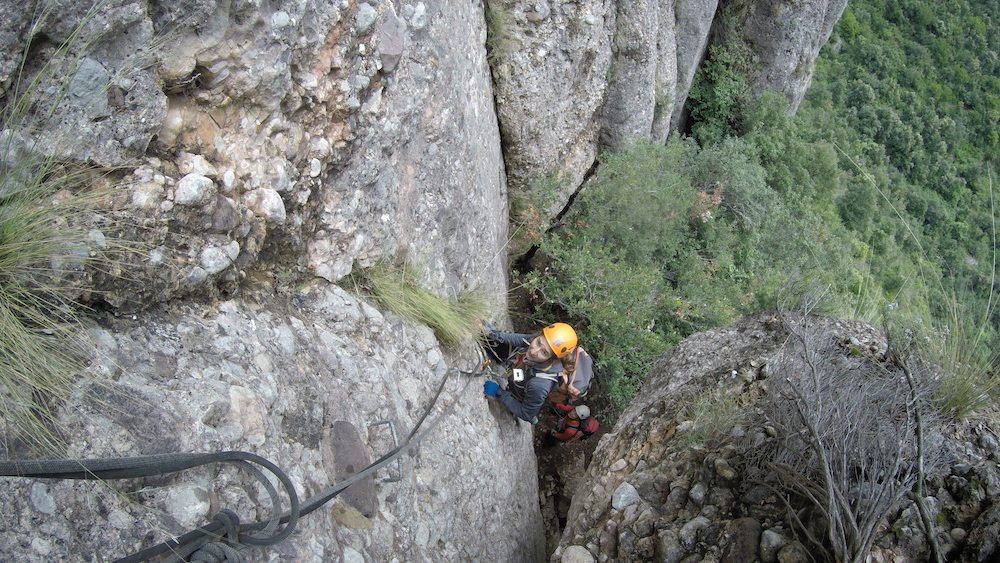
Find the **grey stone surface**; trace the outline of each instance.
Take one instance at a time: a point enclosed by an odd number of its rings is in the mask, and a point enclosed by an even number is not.
[[[780,534],[772,530],[764,530],[761,535],[761,539],[759,549],[759,554],[760,558],[763,563],[772,563],[777,560],[777,554],[786,543],[787,540]]]
[[[615,530],[616,550],[609,560],[650,560],[646,550],[652,548],[656,560],[675,561],[705,557],[715,561],[797,561],[805,557],[799,544],[790,547],[792,523],[787,522],[786,506],[768,489],[753,484],[763,471],[748,452],[754,435],[761,434],[767,442],[782,438],[781,428],[771,428],[772,438],[764,426],[776,424],[774,420],[741,421],[747,432],[740,438],[725,430],[718,443],[691,446],[681,428],[691,403],[711,392],[731,390],[742,394],[741,400],[767,396],[768,380],[745,381],[731,376],[732,371],[757,359],[780,370],[775,376],[796,372],[797,353],[784,345],[789,336],[786,326],[771,314],[763,314],[687,338],[657,361],[632,404],[620,416],[614,428],[602,438],[569,509],[560,545],[599,545],[603,554],[609,528]],[[975,446],[979,436],[989,432],[987,425],[972,421],[941,432],[934,431],[929,439],[954,462],[928,464],[929,491],[936,490],[927,500],[949,558],[975,562],[989,556],[997,526],[996,510],[981,511],[984,504],[994,502],[986,489],[1000,471],[989,461],[990,449]],[[915,509],[905,499],[897,510],[889,511],[889,524],[878,532],[879,560],[927,560],[929,556]],[[864,342],[874,342],[874,357],[879,357],[885,341],[881,333],[866,323],[817,317],[807,321],[834,358],[852,359],[850,350],[838,344],[853,336]],[[652,493],[642,497],[656,510],[614,510],[615,486],[625,481]],[[981,552],[960,544],[945,531],[954,528],[968,530],[966,541]],[[947,475],[957,462],[965,464],[966,476]],[[940,442],[933,435],[946,435],[955,438]],[[746,405],[749,413],[760,406]],[[808,525],[822,526],[810,518]]]
[[[394,446],[386,426],[369,426],[384,419],[393,422],[398,438],[408,434],[449,366],[463,366],[474,359],[442,354],[430,330],[378,312],[335,286],[313,282],[288,299],[269,302],[230,300],[211,305],[175,304],[93,327],[94,371],[118,373],[114,386],[81,387],[61,413],[72,437],[68,457],[118,457],[143,453],[248,450],[270,459],[286,471],[303,500]],[[543,557],[544,542],[535,483],[530,427],[518,424],[482,397],[480,380],[451,376],[429,421],[444,417],[412,453],[374,476],[369,484],[302,519],[294,535],[278,547],[251,551],[249,560],[312,562],[336,560],[351,548],[367,561],[412,560],[457,560],[538,561]],[[164,477],[146,487],[127,480],[95,487],[68,481],[0,480],[0,559],[14,561],[90,560],[135,552],[148,533],[158,541],[205,522],[217,510],[230,507],[246,522],[266,517],[268,502],[251,477],[234,467],[206,467]],[[34,510],[24,510],[29,497]]]
[[[799,541],[792,541],[780,549],[777,556],[778,563],[806,563],[812,559],[805,547]]]
[[[493,297],[505,293],[493,272],[506,271],[506,254],[499,250],[507,240],[506,182],[484,43],[485,25],[481,7],[466,2],[410,3],[400,9],[388,2],[344,3],[337,0],[294,0],[275,10],[258,0],[237,5],[209,0],[173,5],[114,0],[94,20],[86,21],[84,3],[63,3],[60,16],[35,28],[40,57],[49,52],[82,21],[95,38],[93,54],[71,49],[66,62],[80,61],[74,72],[65,72],[69,93],[58,108],[59,124],[32,124],[45,132],[36,149],[80,161],[123,167],[115,191],[121,194],[104,212],[117,228],[104,234],[159,250],[156,265],[135,254],[122,258],[128,277],[88,273],[93,292],[113,307],[134,310],[192,293],[231,295],[253,267],[319,275],[333,281],[386,256],[406,259],[428,274],[424,282],[437,291],[478,287]],[[0,23],[0,86],[12,86],[10,61],[19,60],[29,39],[26,17]],[[242,251],[234,266],[201,277],[203,247],[223,247],[235,241]],[[5,0],[3,14],[31,12],[36,2],[24,6]],[[257,264],[259,256],[275,245],[280,264]],[[215,190],[231,199],[219,204]],[[273,192],[281,196],[283,213]]]
[[[284,203],[280,195],[277,191],[266,188],[259,188],[244,195],[244,204],[257,215],[264,218],[269,222],[274,223],[279,225],[284,223],[286,218],[286,213]]]
[[[739,518],[731,522],[726,532],[724,540],[726,544],[725,550],[721,561],[725,563],[752,563],[757,560],[757,550],[761,534],[761,523],[752,518]]]
[[[677,72],[673,100],[674,104],[671,119],[671,129],[675,130],[682,127],[683,108],[695,74],[705,55],[709,40],[709,35],[719,2],[715,0],[674,0]]]
[[[813,72],[813,66],[821,48],[826,42],[847,4],[847,0],[806,0],[790,3],[777,0],[756,0],[749,3],[745,11],[741,13],[733,27],[734,33],[751,47],[756,59],[751,68],[751,84],[755,92],[773,91],[781,93],[788,99],[791,112],[795,111],[802,100],[809,85]]]
[[[594,563],[595,559],[591,553],[584,547],[575,545],[564,548],[560,561],[563,563]]]
[[[38,107],[51,111],[31,112],[20,125],[32,140],[33,145],[47,153],[103,166],[120,166],[132,164],[144,154],[166,111],[166,96],[161,92],[150,64],[153,54],[149,47],[154,30],[141,5],[127,0],[112,0],[102,5],[100,9],[88,14],[89,3],[65,3],[54,9],[42,9],[43,3],[30,0],[26,2],[0,2],[3,16],[0,30],[0,90],[11,90],[18,81],[21,85],[20,92]],[[24,50],[29,44],[34,47],[34,55],[19,76],[18,71]],[[75,37],[64,50],[57,48],[71,36]],[[27,88],[35,80],[36,87]]]
[[[613,492],[611,500],[612,507],[617,510],[623,510],[639,502],[640,498],[638,492],[633,485],[627,482],[622,482]]]
[[[614,38],[611,77],[602,116],[601,143],[612,149],[620,148],[639,140],[649,140],[651,136],[657,92],[658,46],[661,10],[659,0],[640,0],[633,2],[618,2],[616,8],[616,28]],[[672,9],[670,15],[665,25],[672,26]]]
[[[552,218],[561,210],[569,197],[580,184],[597,155],[601,108],[607,91],[615,22],[615,2],[608,0],[585,0],[575,3],[560,3],[544,18],[537,17],[536,0],[519,0],[496,5],[507,17],[510,48],[496,55],[492,67],[496,88],[496,106],[504,142],[504,155],[512,191],[525,194],[537,203],[544,216]],[[544,193],[536,184],[556,180],[556,193]]]
[[[190,206],[203,204],[214,198],[215,194],[215,186],[211,179],[196,173],[191,173],[180,179],[175,190],[174,202],[177,204]]]

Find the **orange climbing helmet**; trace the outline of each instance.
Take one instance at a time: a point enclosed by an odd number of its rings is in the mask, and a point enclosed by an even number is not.
[[[549,325],[543,328],[542,332],[545,339],[556,356],[561,359],[566,357],[577,345],[577,336],[573,328],[569,324],[557,322]]]

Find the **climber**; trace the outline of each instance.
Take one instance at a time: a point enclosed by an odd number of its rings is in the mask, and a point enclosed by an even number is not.
[[[554,404],[555,409],[563,413],[564,417],[558,424],[556,429],[550,430],[545,439],[545,445],[550,446],[578,439],[585,439],[597,432],[599,427],[599,422],[596,418],[591,416],[589,407],[585,405],[572,406],[564,403]]]
[[[566,323],[554,323],[545,327],[540,334],[525,334],[494,330],[488,323],[484,323],[485,341],[487,351],[493,359],[511,368],[507,389],[503,389],[495,382],[488,380],[484,383],[484,395],[498,399],[516,417],[534,424],[537,420],[537,415],[549,394],[558,388],[574,370],[572,365],[573,353],[577,346],[576,332]]]

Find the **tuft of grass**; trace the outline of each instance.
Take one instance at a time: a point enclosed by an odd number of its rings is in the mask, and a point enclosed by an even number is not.
[[[703,393],[695,400],[686,406],[681,416],[682,419],[693,423],[685,432],[678,434],[677,440],[683,447],[688,447],[713,443],[730,434],[734,426],[739,425],[745,416],[744,408],[740,401],[739,392],[729,392],[725,389],[720,388]]]
[[[107,222],[96,214],[100,204],[111,196],[111,186],[103,176],[113,172],[60,160],[58,146],[80,140],[63,138],[51,132],[59,118],[59,105],[82,58],[100,36],[84,31],[104,9],[106,1],[96,0],[66,40],[59,45],[44,64],[29,71],[28,48],[15,81],[2,96],[0,110],[0,445],[6,453],[59,455],[64,444],[55,412],[80,379],[89,377],[83,368],[91,350],[80,320],[84,310],[77,301],[86,292],[94,293],[85,283],[88,271],[117,269],[114,253],[133,253],[138,249],[93,229],[95,225]],[[36,16],[31,38],[45,21],[56,16],[48,8]],[[56,92],[45,110],[35,107],[39,92]],[[93,93],[97,96],[106,96],[106,89]]]
[[[92,252],[87,219],[101,197],[100,190],[85,189],[93,177],[88,171],[62,165],[50,158],[16,155],[9,139],[0,146],[0,417],[5,425],[4,446],[19,443],[33,450],[51,453],[59,449],[54,409],[69,393],[72,384],[81,377],[84,345],[75,299],[79,296],[85,268],[99,258]]]
[[[513,34],[514,21],[509,9],[499,0],[488,0],[485,4],[485,19],[487,31],[486,46],[488,63],[496,72],[512,52],[518,47],[518,43]]]
[[[990,328],[987,321],[977,322],[977,316],[969,313],[962,304],[966,302],[953,294],[948,303],[949,316],[946,325],[938,331],[939,335],[931,339],[927,351],[930,361],[941,368],[944,374],[934,394],[939,410],[945,415],[963,419],[996,405],[1000,396],[1000,350],[996,331]]]
[[[350,280],[357,291],[366,293],[381,307],[406,319],[429,326],[444,347],[454,349],[475,343],[481,332],[480,319],[484,317],[487,309],[484,297],[476,291],[462,291],[453,299],[442,298],[421,287],[413,270],[406,266],[396,266],[382,261],[371,268],[352,274]]]

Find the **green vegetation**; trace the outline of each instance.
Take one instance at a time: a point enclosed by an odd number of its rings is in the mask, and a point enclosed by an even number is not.
[[[692,139],[674,139],[665,147],[643,145],[605,157],[591,187],[580,195],[564,227],[543,238],[539,247],[546,266],[525,276],[545,316],[559,315],[580,326],[582,341],[594,351],[613,404],[621,407],[633,396],[654,358],[687,335],[775,305],[792,279],[823,287],[829,314],[877,321],[888,304],[935,347],[956,388],[942,387],[947,411],[961,415],[996,400],[996,330],[1000,323],[994,296],[994,211],[989,171],[1000,152],[1000,61],[997,57],[999,4],[956,0],[934,3],[912,0],[863,0],[851,3],[818,62],[812,87],[795,117],[788,116],[786,101],[775,94],[752,100],[745,76],[750,56],[744,45],[714,45],[691,90]],[[971,316],[956,310],[974,311],[975,325],[955,324]]]
[[[690,422],[690,427],[681,432],[679,427],[676,443],[683,448],[712,445],[727,436],[746,416],[746,408],[741,402],[740,393],[728,392],[724,389],[705,390],[686,404],[684,411],[680,416],[681,420]]]
[[[354,273],[345,280],[346,285],[359,293],[364,292],[382,307],[406,319],[429,326],[443,345],[453,348],[473,344],[482,331],[479,319],[485,315],[486,307],[483,297],[475,292],[463,292],[453,299],[442,298],[421,287],[413,270],[406,266],[398,266],[382,262],[370,268]]]
[[[488,0],[485,4],[485,19],[487,30],[486,46],[488,63],[495,73],[501,72],[502,63],[517,46],[517,41],[513,35],[512,28],[514,21],[509,8],[503,4],[503,0]]]
[[[63,167],[50,159],[35,159],[21,155],[12,161],[13,144],[8,138],[0,150],[0,265],[0,416],[6,426],[4,433],[7,448],[15,441],[37,451],[56,452],[59,446],[53,410],[69,393],[71,384],[82,376],[82,343],[77,310],[73,303],[79,292],[76,275],[96,259],[90,255],[85,217],[93,210],[97,198],[93,191],[86,190],[91,175]]]
[[[122,255],[136,252],[137,248],[95,229],[116,225],[98,213],[99,203],[111,197],[105,176],[109,171],[99,171],[78,163],[68,163],[55,156],[63,144],[80,141],[60,138],[54,125],[60,118],[59,111],[82,60],[78,53],[90,51],[104,29],[85,31],[106,6],[101,0],[92,5],[65,40],[40,60],[29,60],[27,47],[16,79],[0,95],[0,423],[0,443],[9,452],[58,455],[63,446],[55,412],[79,380],[91,378],[83,367],[91,349],[81,325],[83,309],[78,302],[85,291],[93,297],[96,290],[83,283],[88,272],[121,270]],[[141,52],[119,70],[120,74],[140,66]],[[47,8],[36,15],[35,23],[60,16]],[[109,83],[92,95],[106,96]]]

